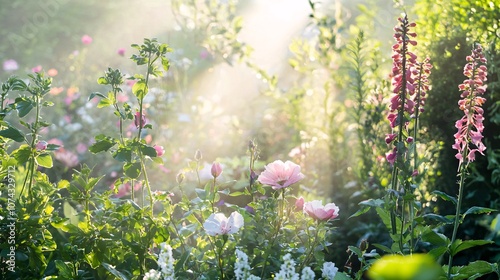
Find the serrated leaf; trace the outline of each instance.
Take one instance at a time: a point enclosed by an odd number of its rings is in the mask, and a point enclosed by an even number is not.
[[[141,173],[141,166],[139,162],[136,162],[132,163],[128,163],[124,164],[124,171],[127,176],[134,179],[139,177]]]
[[[473,279],[475,279],[480,276],[494,272],[494,265],[491,264],[485,261],[474,261],[476,262],[472,262],[465,266],[461,267],[458,271],[459,275],[457,279],[470,279],[474,276],[475,278]],[[463,277],[465,278],[460,278]]]
[[[35,157],[35,162],[40,166],[47,168],[51,168],[53,165],[53,161],[51,155],[47,153],[43,154],[41,154]]]
[[[488,213],[488,214],[492,212],[496,212],[498,210],[489,208],[481,207],[474,206],[470,208],[463,214],[463,218],[465,218],[466,215],[473,214],[483,214]]]
[[[26,163],[29,159],[31,155],[31,148],[27,145],[21,145],[17,150],[13,151],[12,155],[16,160],[19,165],[22,165]]]
[[[14,140],[16,142],[22,142],[26,139],[25,138],[22,132],[17,129],[13,127],[9,126],[8,128],[0,131],[0,136]]]
[[[73,269],[69,266],[71,266],[71,263],[68,262],[64,262],[60,260],[55,260],[55,265],[59,272],[59,276],[64,279],[72,279],[77,275],[73,275]]]
[[[148,91],[148,88],[146,82],[143,80],[139,80],[133,85],[132,90],[133,94],[140,100],[142,100],[146,95]]]
[[[126,147],[119,147],[113,154],[113,158],[121,162],[131,162],[132,158],[132,152],[130,148]]]
[[[457,200],[456,198],[445,193],[440,191],[435,190],[435,191],[432,192],[432,194],[436,195],[440,198],[446,201],[450,201],[454,203],[456,206]]]
[[[96,153],[109,150],[112,147],[117,143],[112,138],[108,137],[101,137],[97,136],[96,138],[97,142],[93,144],[89,147],[89,151],[95,154]]]
[[[451,250],[451,255],[455,255],[458,253],[462,251],[476,246],[480,246],[494,243],[492,241],[482,240],[467,240],[463,241],[459,239],[452,244],[450,251]]]
[[[113,105],[113,104],[111,100],[107,98],[102,98],[104,99],[101,99],[97,105],[97,108],[102,108],[107,107]]]
[[[142,154],[148,156],[152,158],[155,157],[157,157],[157,150],[152,147],[145,145],[141,145],[140,148]]]
[[[15,102],[16,104],[16,109],[18,112],[19,117],[21,118],[27,115],[35,106],[35,105],[31,100],[24,98],[17,98]]]

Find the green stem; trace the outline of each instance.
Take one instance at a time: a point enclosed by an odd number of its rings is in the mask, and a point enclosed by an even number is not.
[[[149,199],[151,211],[151,218],[153,215],[153,198],[149,181],[146,168],[144,161],[145,161],[143,156],[140,150],[139,151],[139,155],[140,159],[141,167],[143,174],[146,187],[146,188],[148,192]],[[132,185],[132,189],[134,188]]]
[[[308,265],[309,262],[313,255],[314,250],[317,245],[318,241],[319,232],[321,228],[320,227],[320,223],[321,225],[322,221],[318,220],[315,234],[313,242],[311,244],[309,251],[299,269],[299,271],[302,271],[303,268]]]
[[[460,221],[461,206],[463,197],[463,193],[465,177],[466,166],[464,166],[462,162],[460,165],[460,175],[459,190],[455,216],[452,237],[450,242],[450,246],[452,246],[456,239],[458,228]],[[451,274],[453,258],[452,252],[449,252],[448,269],[448,279],[451,279]],[[461,154],[464,156],[466,155],[465,151],[468,149],[464,149],[464,152]]]
[[[35,171],[36,164],[35,163],[35,148],[36,142],[38,138],[38,127],[40,115],[40,97],[37,92],[35,94],[36,112],[35,121],[32,127],[32,134],[30,146],[31,148],[31,152],[30,159],[28,167],[29,168],[24,181],[23,186],[20,193],[20,198],[22,195],[26,184],[28,181],[28,195],[31,203],[33,196],[31,192],[33,182],[33,178]]]
[[[282,224],[282,218],[284,210],[283,211],[284,205],[284,196],[285,188],[282,188],[281,191],[280,195],[282,196],[282,201],[280,202],[278,214],[278,218],[277,223],[275,228],[275,232],[272,238],[271,242],[268,247],[265,254],[263,265],[260,278],[264,278],[265,270],[267,266],[267,261],[269,257],[270,253],[270,252],[276,241]]]

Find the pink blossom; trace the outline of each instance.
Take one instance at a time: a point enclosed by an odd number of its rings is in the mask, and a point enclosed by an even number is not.
[[[285,188],[299,181],[304,178],[304,175],[300,172],[301,170],[300,166],[290,161],[286,161],[284,164],[281,160],[277,160],[265,166],[265,171],[260,174],[257,180],[262,184],[272,186],[273,189],[278,189]]]
[[[3,70],[8,72],[18,70],[19,68],[18,63],[13,59],[8,59],[3,62]]]
[[[85,153],[88,149],[87,145],[86,145],[82,143],[78,143],[76,147],[77,153],[81,154]]]
[[[85,35],[82,36],[81,41],[84,45],[88,45],[92,43],[93,40],[91,36],[90,38],[90,36],[85,34]]]
[[[303,197],[302,196],[298,198],[295,203],[295,206],[297,210],[303,210],[304,204],[305,202]]]
[[[394,164],[395,160],[396,162],[397,154],[397,148],[392,148],[394,149],[390,152],[386,153],[386,158],[389,163]]]
[[[158,157],[161,157],[165,152],[164,148],[163,147],[163,146],[154,145],[153,147],[156,151]]]
[[[74,167],[79,163],[78,156],[74,153],[63,148],[62,148],[55,152],[54,156],[58,161],[62,162],[65,166],[70,168]]]
[[[243,216],[239,213],[235,211],[231,213],[230,217],[228,218],[222,213],[214,213],[210,215],[203,225],[204,228],[207,233],[212,236],[236,233],[244,224]]]
[[[333,203],[328,203],[324,206],[322,205],[322,201],[318,200],[315,200],[310,202],[306,202],[304,205],[304,212],[314,219],[323,221],[337,218],[339,215],[339,208]]]
[[[117,50],[117,54],[121,56],[124,56],[126,51],[125,48],[120,48]]]
[[[211,173],[214,178],[215,178],[219,177],[222,173],[223,172],[221,164],[218,162],[213,162],[212,166],[211,167]]]
[[[38,65],[36,66],[31,69],[33,73],[41,72],[42,70],[42,66],[40,65]]]
[[[461,96],[462,99],[458,102],[459,108],[464,112],[464,116],[455,123],[458,132],[454,134],[455,142],[451,147],[457,150],[455,157],[459,160],[460,167],[464,161],[471,162],[475,160],[475,153],[478,152],[483,155],[486,147],[482,142],[484,126],[483,123],[484,119],[483,115],[484,111],[481,107],[487,99],[478,95],[484,95],[486,89],[487,73],[487,67],[484,65],[487,61],[483,53],[481,45],[477,45],[473,51],[471,56],[466,57],[467,63],[464,68],[464,74],[466,78],[463,83],[458,86],[459,90],[462,91]]]
[[[114,196],[118,198],[120,198],[130,194],[131,190],[131,184],[132,183],[128,182],[124,184],[123,184],[118,187],[118,191]],[[139,182],[134,185],[134,191],[139,191],[142,186],[143,185]],[[115,188],[115,184],[110,185],[110,189],[114,189]]]

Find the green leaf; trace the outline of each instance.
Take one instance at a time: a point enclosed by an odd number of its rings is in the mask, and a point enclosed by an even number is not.
[[[140,100],[142,100],[146,95],[148,91],[148,88],[146,82],[143,80],[139,80],[133,85],[132,90],[133,94]]]
[[[53,163],[51,155],[47,153],[43,153],[45,154],[41,154],[35,157],[35,162],[40,166],[47,168],[51,168],[53,165]]]
[[[88,101],[92,100],[95,96],[98,96],[102,98],[106,98],[107,97],[102,94],[98,92],[92,92],[89,97],[88,100]]]
[[[496,212],[498,210],[489,208],[481,207],[474,206],[470,208],[464,213],[462,218],[465,218],[466,215],[473,214],[482,214],[486,213],[488,214],[492,212]]]
[[[424,219],[429,220],[437,221],[446,224],[451,224],[454,222],[453,220],[443,216],[436,214],[430,213],[422,216]]]
[[[351,215],[348,219],[359,216],[367,212],[372,208],[369,207],[365,207],[358,210],[358,211]]]
[[[170,64],[168,59],[164,57],[161,57],[161,60],[163,68],[166,71],[168,71],[170,67]]]
[[[423,241],[431,243],[432,245],[439,246],[448,246],[450,242],[450,240],[444,235],[431,230],[430,231],[422,235],[422,239]]]
[[[388,247],[384,245],[380,244],[373,244],[373,246],[387,253],[392,254],[394,253],[394,251]]]
[[[361,203],[358,204],[364,206],[377,207],[381,207],[384,203],[385,202],[381,199],[370,199],[359,202]]]
[[[85,255],[85,259],[90,266],[94,269],[98,267],[101,263],[99,259],[98,254],[95,253],[97,252],[92,251],[91,252]]]
[[[458,239],[451,245],[450,254],[453,255],[453,256],[462,251],[476,246],[480,246],[490,244],[494,243],[492,242],[494,241],[480,240],[467,240],[463,241],[459,239]]]
[[[95,154],[96,153],[109,150],[112,147],[116,144],[116,142],[113,138],[104,136],[105,135],[99,135],[94,139],[96,139],[96,143],[92,144],[89,148],[89,151]]]
[[[29,146],[25,144],[21,146],[17,149],[18,150],[13,151],[12,155],[16,160],[18,164],[18,165],[22,165],[26,163],[28,161],[32,154],[30,146]]]
[[[453,278],[454,279],[476,279],[481,276],[487,274],[491,273],[495,271],[495,266],[485,261],[474,261],[476,262],[472,262],[465,266],[461,267],[458,271],[458,276]]]
[[[97,81],[98,84],[103,85],[107,85],[108,83],[108,82],[105,77],[99,77]],[[90,97],[89,100],[91,99]]]
[[[0,131],[0,136],[8,138],[13,140],[17,142],[21,142],[25,140],[25,138],[22,132],[17,129],[13,127],[9,126],[8,128]]]
[[[128,147],[119,147],[113,154],[113,158],[121,162],[131,162],[132,158],[132,152],[130,148]]]
[[[443,247],[438,247],[431,250],[426,254],[428,254],[433,257],[435,258],[433,259],[438,259],[442,256],[447,252],[447,247],[441,246]]]
[[[155,148],[145,145],[141,145],[140,148],[142,154],[154,158],[152,157],[157,157],[157,153]]]
[[[16,98],[15,102],[16,104],[16,109],[18,112],[19,117],[21,118],[27,115],[35,106],[35,105],[30,99],[24,98]]]
[[[64,262],[60,260],[55,260],[55,265],[59,272],[59,276],[63,279],[73,279],[77,276],[73,274],[72,264],[69,262]]]
[[[204,189],[196,188],[195,191],[200,199],[205,200],[207,196],[207,194],[205,190]]]
[[[141,173],[141,165],[139,162],[136,162],[132,163],[128,163],[124,164],[124,171],[127,176],[134,179],[139,177]]]
[[[107,107],[113,105],[113,104],[112,100],[111,100],[107,98],[104,98],[100,100],[97,106],[97,108],[102,108]]]
[[[456,198],[449,195],[443,192],[435,190],[435,191],[432,192],[432,194],[436,195],[440,198],[446,201],[450,201],[454,203],[456,206],[457,200]]]
[[[115,269],[115,267],[107,263],[104,263],[103,261],[102,265],[103,267],[115,276],[122,280],[128,280],[128,278],[123,274],[119,271]]]

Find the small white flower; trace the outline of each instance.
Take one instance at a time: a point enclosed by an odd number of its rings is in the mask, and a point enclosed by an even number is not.
[[[291,258],[291,254],[287,253],[283,258],[284,263],[281,265],[279,273],[275,275],[275,279],[290,280],[299,280],[299,274],[295,272],[295,261]]]
[[[338,269],[339,268],[335,267],[335,264],[331,262],[326,262],[323,264],[322,273],[322,277],[326,279],[330,280],[334,279],[335,276],[338,271]]]
[[[205,222],[203,226],[207,234],[214,236],[218,235],[231,234],[235,233],[242,227],[244,223],[242,215],[235,211],[235,212],[231,213],[230,217],[228,218],[222,213],[211,214]]]
[[[261,278],[250,273],[251,268],[248,262],[248,256],[242,251],[238,249],[237,248],[235,252],[236,254],[236,261],[234,267],[234,271],[236,278],[236,280],[260,280]]]
[[[314,280],[315,278],[315,274],[311,268],[309,267],[304,267],[303,271],[302,269],[302,274],[300,279],[303,280]]]
[[[160,280],[161,274],[160,272],[153,269],[149,270],[151,271],[145,273],[143,280]]]

